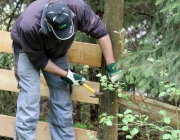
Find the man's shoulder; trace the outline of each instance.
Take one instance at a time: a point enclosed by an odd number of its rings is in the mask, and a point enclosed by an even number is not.
[[[87,3],[83,0],[70,0],[72,1],[64,0],[60,0],[69,6],[67,7],[70,7],[71,10],[71,7],[73,11],[74,7],[84,9],[87,5]]]

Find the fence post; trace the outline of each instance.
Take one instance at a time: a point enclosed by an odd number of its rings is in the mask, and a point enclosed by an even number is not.
[[[103,20],[105,23],[107,27],[112,41],[115,59],[118,60],[122,51],[121,44],[118,43],[120,39],[118,35],[119,34],[115,34],[114,31],[118,31],[122,29],[123,18],[123,14],[124,0],[105,0],[104,18]],[[118,110],[118,105],[117,100],[118,98],[116,93],[111,92],[107,91],[102,91],[106,93],[105,94],[100,100],[99,105],[99,115],[101,115],[103,113],[107,113],[107,115],[111,115],[116,117],[119,109]],[[97,136],[98,140],[117,140],[118,136],[118,132],[117,127],[118,129],[117,123],[117,119],[114,119],[113,122],[113,126],[110,127],[102,124],[99,124],[98,129],[98,134]],[[105,66],[106,67],[104,60],[102,63],[102,74],[106,74]]]

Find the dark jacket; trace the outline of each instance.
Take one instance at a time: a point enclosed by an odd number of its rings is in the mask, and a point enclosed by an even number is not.
[[[101,20],[89,7],[83,0],[59,0],[62,2],[66,4],[73,11],[76,16],[73,18],[74,28],[74,33],[73,37],[67,40],[58,40],[54,35],[50,34],[46,35],[40,32],[41,24],[41,19],[44,6],[44,5],[53,0],[36,0],[35,2],[31,3],[19,17],[18,17],[13,25],[11,32],[11,37],[14,42],[20,45],[16,45],[22,47],[24,51],[27,55],[30,61],[38,68],[44,69],[47,64],[49,58],[57,58],[62,56],[66,54],[71,45],[78,30],[86,33],[92,37],[98,39],[108,34],[106,28]]]

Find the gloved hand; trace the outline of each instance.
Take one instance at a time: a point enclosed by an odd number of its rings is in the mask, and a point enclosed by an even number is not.
[[[106,69],[108,73],[109,79],[113,82],[117,82],[119,80],[120,76],[120,71],[121,73],[120,67],[119,69],[116,65],[115,67],[115,63],[113,63],[109,64],[106,68]]]
[[[86,81],[84,80],[86,79],[81,76],[75,73],[70,70],[66,71],[68,72],[66,76],[67,77],[63,77],[60,79],[62,79],[68,83],[73,86],[76,85],[80,85],[79,82],[80,81]]]

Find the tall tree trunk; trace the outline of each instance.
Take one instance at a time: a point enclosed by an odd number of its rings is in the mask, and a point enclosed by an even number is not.
[[[106,25],[110,36],[112,41],[114,54],[116,60],[118,60],[122,51],[121,44],[118,43],[120,39],[118,35],[119,34],[115,34],[114,31],[118,31],[122,29],[123,18],[123,14],[124,0],[105,0],[105,4],[104,17],[103,21],[104,21]],[[116,93],[108,91],[102,91],[106,93],[105,94],[100,100],[99,107],[99,115],[101,115],[103,113],[107,113],[108,116],[111,115],[115,117],[115,118],[113,121],[113,126],[108,126],[101,124],[99,124],[98,129],[98,140],[117,140],[118,136],[117,125],[117,120],[118,107],[117,98],[118,98]],[[105,66],[106,67],[104,60],[102,63],[102,74],[106,74]]]

